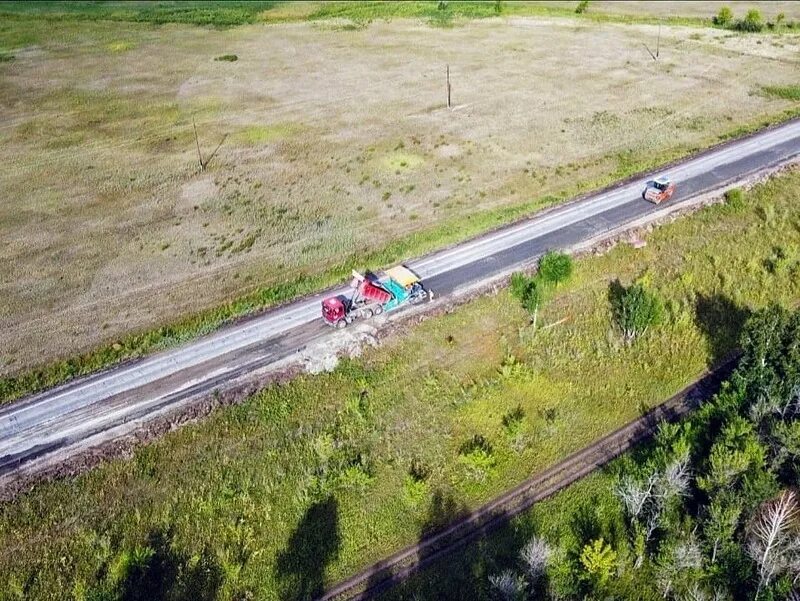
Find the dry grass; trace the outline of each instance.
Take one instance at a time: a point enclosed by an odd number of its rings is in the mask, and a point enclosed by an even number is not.
[[[795,105],[791,101],[755,93],[763,86],[796,85],[798,37],[792,35],[744,37],[713,30],[663,28],[660,62],[653,62],[642,45],[655,39],[655,26],[602,24],[568,19],[537,20],[513,18],[485,20],[442,31],[414,21],[375,22],[352,32],[327,23],[248,26],[226,31],[129,23],[62,23],[19,20],[0,31],[0,48],[15,57],[0,64],[0,159],[6,167],[0,177],[0,322],[5,340],[0,375],[116,340],[129,330],[148,328],[218,304],[253,289],[330,268],[352,254],[380,248],[389,241],[482,212],[539,200],[541,204],[713,141],[741,125],[750,125]],[[205,159],[225,139],[205,172],[199,174],[191,120],[196,120]],[[444,63],[451,64],[455,111],[442,109]],[[222,54],[237,54],[237,62],[213,61]]]

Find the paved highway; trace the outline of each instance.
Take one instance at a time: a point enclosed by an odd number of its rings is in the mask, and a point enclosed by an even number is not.
[[[330,331],[320,320],[320,301],[329,291],[254,317],[169,351],[143,358],[19,401],[0,409],[0,485],[14,477],[14,473],[29,462],[43,463],[48,457],[62,459],[68,450],[110,437],[123,425],[143,420],[184,400],[218,388],[237,377],[286,357]],[[647,181],[652,175],[549,210],[524,221],[406,264],[422,277],[427,287],[442,297],[461,287],[481,282],[518,265],[530,262],[548,249],[569,247],[656,212],[659,208],[643,200],[640,195]],[[668,173],[678,186],[671,203],[686,199],[800,156],[800,121],[795,121],[741,140],[734,141],[671,167]]]

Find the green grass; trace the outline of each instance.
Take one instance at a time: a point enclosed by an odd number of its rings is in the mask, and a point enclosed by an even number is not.
[[[273,142],[288,138],[296,133],[300,130],[300,126],[292,123],[278,123],[280,124],[262,125],[255,125],[249,126],[241,130],[234,135],[234,140],[246,145],[259,145]]]
[[[795,101],[800,101],[800,84],[796,85],[782,86],[764,86],[762,89],[764,93],[768,96],[781,99]]]
[[[345,361],[331,374],[301,377],[289,384],[268,388],[241,405],[217,412],[202,423],[187,426],[134,453],[132,460],[112,462],[74,480],[46,484],[4,507],[0,519],[0,573],[27,598],[58,597],[63,591],[121,585],[112,583],[109,569],[146,545],[187,570],[204,556],[219,576],[222,599],[251,591],[256,598],[295,598],[339,579],[409,543],[434,526],[480,504],[646,410],[683,387],[706,366],[732,349],[744,307],[761,307],[772,301],[794,303],[800,295],[800,226],[795,208],[800,200],[800,173],[777,178],[744,195],[744,201],[712,207],[651,233],[643,250],[621,245],[605,255],[576,261],[574,278],[562,285],[541,312],[538,331],[506,292],[474,301],[450,314],[425,321],[406,336],[397,337],[358,360]],[[625,283],[644,276],[665,302],[665,322],[629,347],[611,323],[607,299],[609,281],[619,277]]]
[[[321,272],[303,273],[293,278],[272,284],[208,310],[193,314],[151,330],[133,333],[97,349],[25,372],[0,378],[0,404],[4,403],[104,368],[121,361],[171,347],[212,331],[239,318],[339,283],[354,269],[378,269],[465,239],[521,218],[538,210],[644,170],[650,169],[700,149],[694,148],[676,148],[671,152],[649,157],[624,155],[619,157],[617,170],[596,179],[579,180],[556,196],[537,197],[527,202],[501,208],[482,211],[394,240],[382,248],[368,253],[358,252],[341,257],[341,261]],[[124,102],[104,101],[104,95],[65,91],[53,101],[63,104],[66,93],[69,106],[94,107],[109,119],[121,112],[127,115],[131,108]],[[250,126],[236,134],[242,143],[257,144],[273,142],[291,134],[295,130],[291,123],[263,126]],[[738,128],[722,138],[726,139],[747,134],[759,129],[798,116],[800,110],[789,110],[772,118],[759,120]],[[418,164],[416,155],[394,153],[383,167],[397,170],[408,169]],[[157,113],[158,120],[173,121],[187,118],[174,105],[166,104]],[[63,141],[67,145],[80,143],[80,138],[74,139],[67,136]]]

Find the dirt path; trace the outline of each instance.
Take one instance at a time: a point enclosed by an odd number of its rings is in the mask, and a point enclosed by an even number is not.
[[[446,555],[505,524],[513,517],[591,473],[638,444],[652,437],[656,432],[659,424],[664,421],[676,421],[717,391],[722,382],[730,376],[738,358],[737,354],[728,359],[662,404],[638,418],[531,478],[487,504],[460,518],[444,529],[426,536],[422,540],[367,568],[328,590],[320,601],[352,599],[361,600],[373,598]]]

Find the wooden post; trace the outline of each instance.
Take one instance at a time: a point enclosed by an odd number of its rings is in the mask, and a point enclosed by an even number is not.
[[[199,164],[202,172],[205,168],[200,149],[198,136],[197,132],[196,125],[194,118],[193,119],[193,123],[194,133],[196,144],[198,156]]]
[[[446,78],[447,100],[447,107],[451,109],[451,87],[449,73],[449,64],[447,64],[446,69]]]
[[[659,23],[658,36],[657,40],[657,44],[656,57],[658,58],[659,55],[660,43],[661,23]]]

